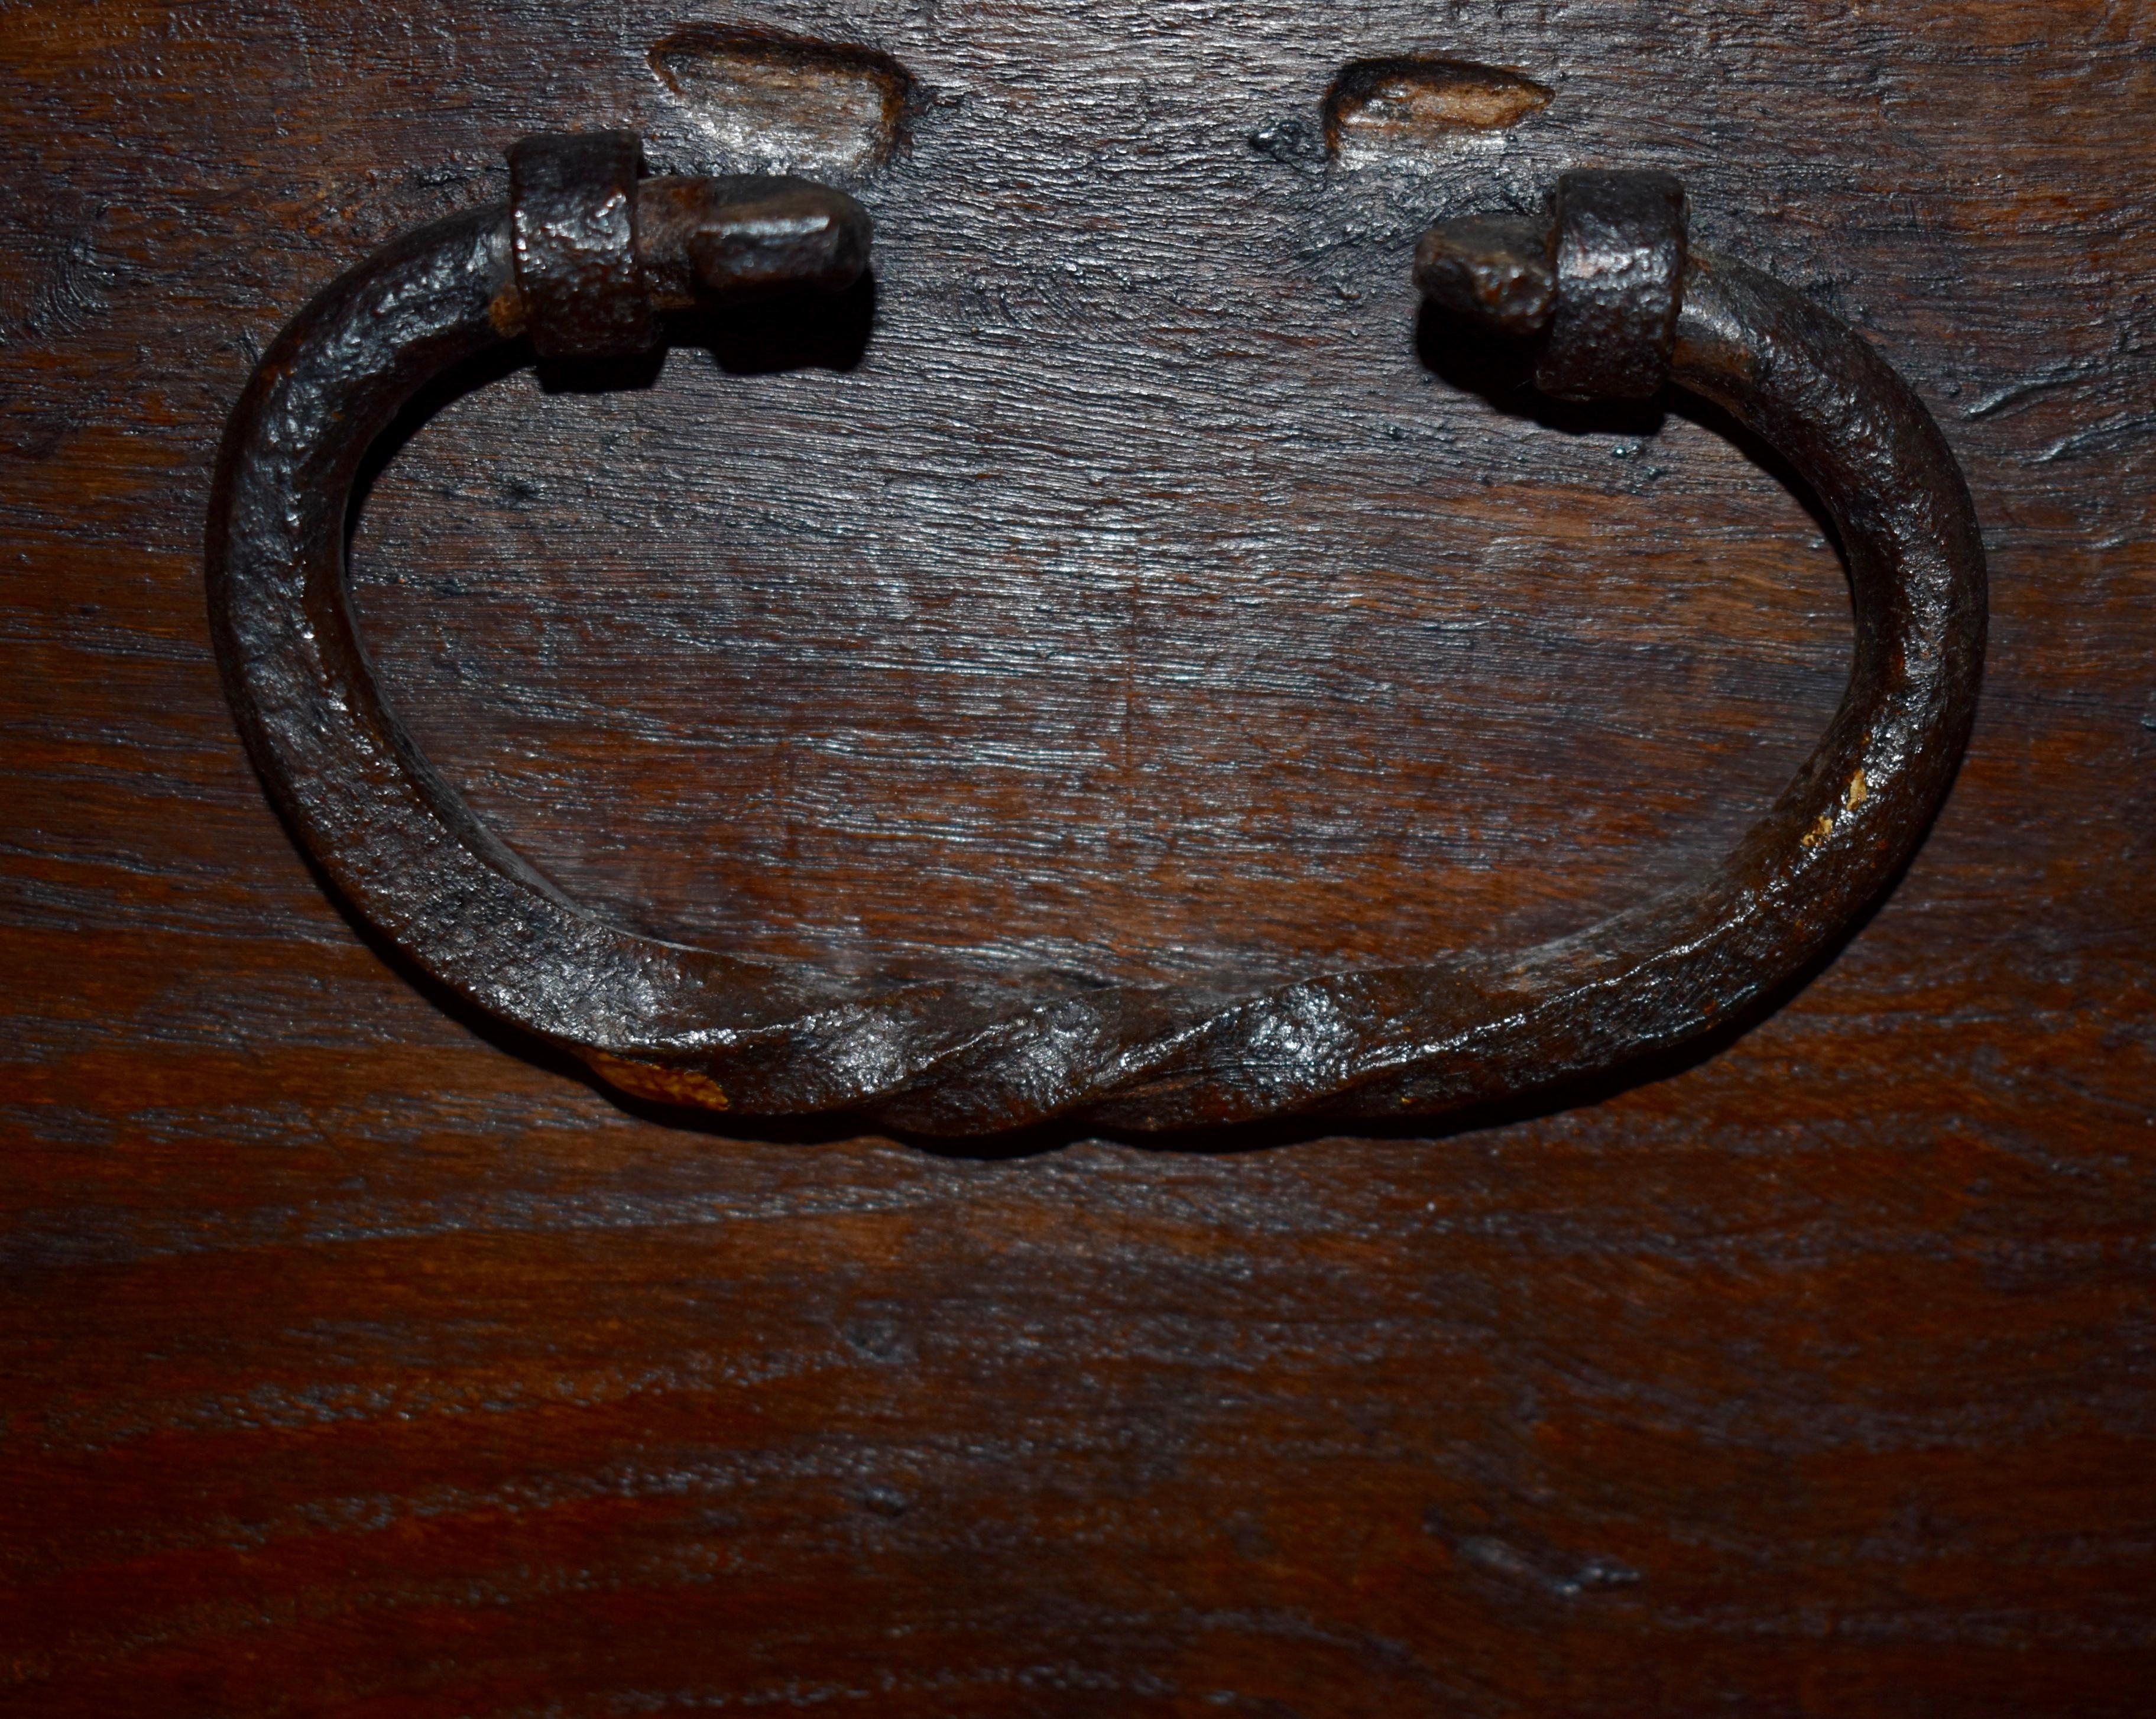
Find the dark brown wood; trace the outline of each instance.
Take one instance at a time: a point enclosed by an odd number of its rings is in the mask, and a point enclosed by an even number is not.
[[[1436,1140],[1309,1138],[1220,1154],[1084,1139],[983,1159],[877,1138],[729,1137],[625,1107],[423,995],[340,916],[270,813],[219,696],[200,588],[200,523],[222,415],[290,307],[394,232],[504,192],[506,143],[562,125],[636,128],[662,171],[758,169],[649,64],[685,17],[653,8],[299,4],[17,6],[4,12],[5,752],[4,1414],[5,1695],[24,1713],[597,1714],[794,1703],[889,1714],[2140,1713],[2156,1674],[2149,1305],[2156,1128],[2148,862],[2156,755],[2150,15],[2118,6],[1297,8],[775,6],[784,30],[891,55],[920,85],[906,142],[875,166],[882,119],[819,85],[877,229],[877,279],[850,331],[767,316],[623,394],[492,381],[416,423],[357,522],[363,627],[394,706],[486,818],[572,891],[651,930],[870,972],[984,956],[1127,978],[1368,960],[1550,936],[1696,873],[1767,804],[1831,715],[1850,659],[1841,576],[1811,516],[1712,423],[1508,412],[1419,350],[1408,256],[1432,217],[1512,204],[1573,165],[1658,165],[1685,177],[1697,238],[1810,290],[1915,383],[1969,472],[1993,567],[1993,649],[1976,732],[1954,796],[1899,890],[1835,962],[1758,1029],[1661,1080]],[[1423,53],[1552,90],[1496,128],[1409,100],[1327,157],[1322,104],[1343,65]]]

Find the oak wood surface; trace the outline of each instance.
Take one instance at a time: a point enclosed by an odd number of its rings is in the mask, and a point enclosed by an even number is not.
[[[588,1715],[811,1706],[882,1715],[2142,1714],[2156,1685],[2156,294],[2150,286],[2156,9],[2143,4],[1496,4],[774,3],[750,21],[889,56],[918,84],[888,160],[836,96],[824,165],[877,220],[874,294],[813,319],[766,312],[673,352],[643,387],[588,393],[521,371],[429,403],[355,523],[362,618],[393,704],[471,802],[572,894],[654,931],[867,969],[1278,973],[1543,937],[1686,879],[1768,803],[1833,711],[1849,657],[1839,563],[1804,504],[1707,415],[1574,414],[1486,393],[1418,326],[1409,256],[1432,216],[1527,200],[1570,165],[1661,166],[1685,175],[1701,242],[1777,272],[1860,326],[1930,403],[1968,470],[1993,562],[1993,647],[1979,728],[1953,798],[1901,887],[1835,962],[1762,1026],[1668,1077],[1426,1139],[1250,1136],[1178,1146],[1038,1137],[981,1154],[821,1129],[696,1126],[623,1102],[416,987],[328,899],[267,809],[223,707],[202,612],[199,532],[217,434],[256,353],[305,297],[393,232],[504,192],[503,148],[535,129],[634,125],[662,168],[733,168],[746,144],[649,59],[692,15],[649,5],[0,4],[0,973],[1,1708],[29,1713]],[[1328,162],[1322,104],[1343,65],[1419,52],[1549,90],[1499,126],[1369,122]]]

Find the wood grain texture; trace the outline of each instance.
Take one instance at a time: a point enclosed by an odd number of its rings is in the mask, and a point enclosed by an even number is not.
[[[638,126],[661,167],[727,166],[647,58],[688,16],[651,6],[248,4],[0,6],[0,522],[1,994],[2,1706],[28,1713],[608,1714],[810,1705],[881,1714],[2139,1714],[2156,1675],[2156,1181],[2151,834],[2156,832],[2156,305],[2147,284],[2156,13],[2139,4],[1518,5],[773,4],[763,23],[892,54],[922,86],[908,146],[852,188],[879,223],[872,329],[741,329],[628,393],[545,393],[526,372],[446,403],[382,473],[356,530],[364,624],[396,706],[476,805],[571,892],[649,929],[863,968],[1052,965],[1110,978],[1394,957],[1550,934],[1687,877],[1768,801],[1832,711],[1849,654],[1838,566],[1804,506],[1708,424],[1557,418],[1497,408],[1419,351],[1408,259],[1422,225],[1598,163],[1681,172],[1700,239],[1805,286],[1864,331],[1930,401],[1971,475],[1993,567],[1992,665],[1961,784],[1902,888],[1831,968],[1758,1031],[1670,1080],[1436,1141],[1304,1139],[1219,1153],[1060,1140],[998,1160],[844,1137],[728,1138],[628,1110],[434,1006],[357,937],[297,859],[246,769],[211,665],[198,579],[201,515],[221,418],[264,341],[312,290],[396,230],[502,192],[506,143],[562,125]],[[1414,53],[1507,69],[1555,92],[1512,128],[1353,171],[1294,146],[1344,64]]]

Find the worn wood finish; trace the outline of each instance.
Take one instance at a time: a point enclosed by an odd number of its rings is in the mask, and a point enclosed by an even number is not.
[[[1408,258],[1422,225],[1597,161],[1682,172],[1702,243],[1752,258],[1854,320],[1931,402],[1971,475],[1994,570],[1986,701],[1956,795],[1897,894],[1840,957],[1758,1030],[1666,1080],[1432,1141],[1305,1139],[1220,1153],[1046,1139],[997,1159],[872,1138],[727,1137],[631,1110],[434,1006],[355,935],[293,853],[245,767],[208,658],[198,538],[218,425],[260,345],[310,290],[393,231],[501,191],[506,142],[565,122],[639,127],[663,167],[737,167],[648,62],[685,16],[654,8],[306,4],[6,8],[3,255],[5,890],[5,1701],[26,1712],[615,1713],[809,1703],[887,1714],[2138,1713],[2156,1675],[2149,833],[2156,826],[2149,158],[2156,17],[2139,6],[1290,8],[773,6],[771,23],[891,55],[921,85],[902,146],[852,185],[878,220],[878,280],[850,326],[762,320],[628,393],[543,392],[524,373],[446,403],[382,473],[357,529],[365,624],[398,708],[485,814],[573,892],[651,929],[865,969],[1055,964],[1100,977],[1278,971],[1548,935],[1686,877],[1767,802],[1831,712],[1848,657],[1840,575],[1809,514],[1712,426],[1502,410],[1418,352]],[[1321,103],[1342,65],[1420,49],[1551,90],[1548,106],[1328,167]]]

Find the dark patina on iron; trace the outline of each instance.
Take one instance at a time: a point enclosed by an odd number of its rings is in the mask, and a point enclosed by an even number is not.
[[[1366,1119],[1437,1113],[1529,1094],[1686,1044],[1758,1008],[1831,947],[1906,863],[1947,790],[1972,722],[1986,629],[1984,562],[1966,485],[1930,415],[1893,371],[1845,325],[1766,275],[1686,246],[1681,187],[1666,174],[1568,175],[1546,221],[1481,215],[1440,224],[1422,242],[1416,277],[1433,299],[1502,333],[1543,339],[1542,385],[1568,398],[1643,398],[1671,384],[1712,399],[1774,446],[1811,485],[1843,535],[1856,613],[1856,662],[1837,717],[1781,798],[1722,863],[1691,885],[1525,952],[1325,973],[1268,990],[981,981],[889,984],[666,942],[583,910],[488,829],[432,767],[383,702],[357,634],[346,582],[343,521],[367,450],[416,391],[446,368],[529,330],[539,351],[581,357],[634,351],[659,332],[654,314],[790,288],[843,289],[867,264],[868,218],[850,198],[794,179],[639,179],[620,133],[519,145],[514,206],[480,209],[404,235],[331,285],[281,333],[232,413],[209,516],[210,611],[228,698],[270,796],[307,849],[361,913],[424,972],[465,998],[576,1054],[624,1090],[655,1100],[767,1115],[842,1110],[925,1133],[986,1133],[1059,1117],[1136,1129],[1188,1128],[1285,1116]]]

